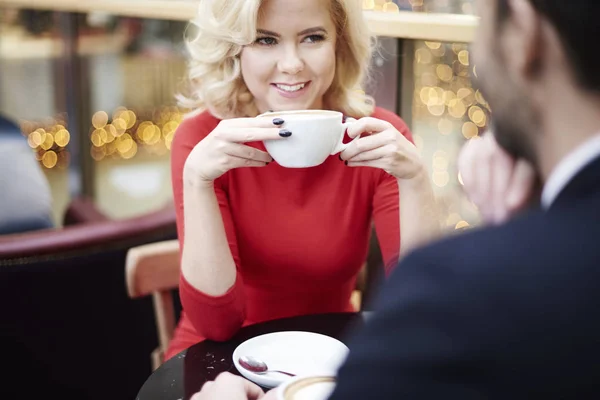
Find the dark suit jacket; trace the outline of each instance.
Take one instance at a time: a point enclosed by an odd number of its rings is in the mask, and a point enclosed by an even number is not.
[[[413,252],[397,268],[390,278],[375,305],[375,315],[351,341],[349,358],[339,371],[338,385],[330,400],[369,399],[380,400],[445,399],[600,399],[600,158],[589,165],[572,180],[549,209],[532,211],[502,226],[471,231]]]

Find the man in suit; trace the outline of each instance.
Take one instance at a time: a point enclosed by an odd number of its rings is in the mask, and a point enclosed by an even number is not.
[[[493,111],[494,133],[469,145],[462,154],[460,162],[467,190],[491,224],[421,248],[406,256],[389,279],[376,302],[374,317],[351,339],[349,357],[339,371],[337,386],[330,400],[371,399],[572,399],[600,397],[600,290],[600,69],[600,53],[591,44],[600,37],[600,0],[478,0],[477,6],[481,19],[472,53],[482,90]],[[196,399],[235,399],[228,376],[199,393]],[[536,180],[542,184],[541,205],[516,213],[533,193]],[[240,384],[237,392],[247,391],[241,398],[259,398],[263,394]]]

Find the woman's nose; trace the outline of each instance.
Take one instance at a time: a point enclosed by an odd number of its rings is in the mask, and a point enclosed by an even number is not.
[[[295,46],[286,49],[284,53],[282,54],[278,64],[280,71],[287,74],[294,75],[300,73],[304,68],[304,62],[301,57],[296,47]]]

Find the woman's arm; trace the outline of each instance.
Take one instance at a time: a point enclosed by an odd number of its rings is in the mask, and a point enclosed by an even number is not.
[[[400,248],[400,259],[408,253],[416,248],[433,241],[439,237],[441,233],[441,214],[426,170],[425,169],[411,179],[398,179],[399,194],[399,208],[400,228],[402,240],[402,244]]]
[[[388,275],[402,257],[415,248],[421,245],[433,240],[441,234],[441,218],[434,193],[425,169],[422,165],[421,173],[417,173],[409,179],[400,179],[385,171],[381,171],[379,181],[375,190],[373,202],[373,210],[375,225],[386,268],[386,275]],[[380,110],[378,117],[388,122],[414,147],[412,134],[402,119],[389,111]]]
[[[186,313],[199,334],[213,340],[226,340],[238,331],[245,318],[245,312],[243,292],[236,266],[239,262],[234,229],[226,194],[221,183],[224,177],[209,185],[203,183],[185,170],[185,161],[194,147],[211,129],[198,123],[194,118],[183,122],[176,133],[172,148],[172,172],[173,192],[176,208],[177,224],[181,253],[181,272],[180,297]]]

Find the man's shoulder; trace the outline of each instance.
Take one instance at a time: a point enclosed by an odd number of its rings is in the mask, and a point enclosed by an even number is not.
[[[500,260],[506,257],[518,257],[517,253],[530,250],[532,242],[541,239],[545,236],[552,233],[547,230],[551,223],[542,212],[533,212],[502,225],[490,227],[476,227],[452,234],[440,240],[413,252],[409,257],[432,260],[443,260],[447,262],[458,261],[462,263],[479,263],[483,259],[490,261],[492,257],[496,260]]]
[[[461,282],[475,282],[480,287],[497,285],[500,280],[510,280],[516,282],[529,282],[528,278],[545,279],[553,279],[559,276],[555,271],[569,271],[584,276],[590,271],[589,267],[596,264],[600,254],[600,249],[595,243],[600,232],[600,224],[590,223],[589,218],[590,209],[598,205],[590,202],[571,212],[551,214],[541,211],[533,211],[500,226],[475,228],[443,239],[414,251],[403,259],[390,278],[392,285],[402,285],[404,281],[413,279],[454,280]]]

